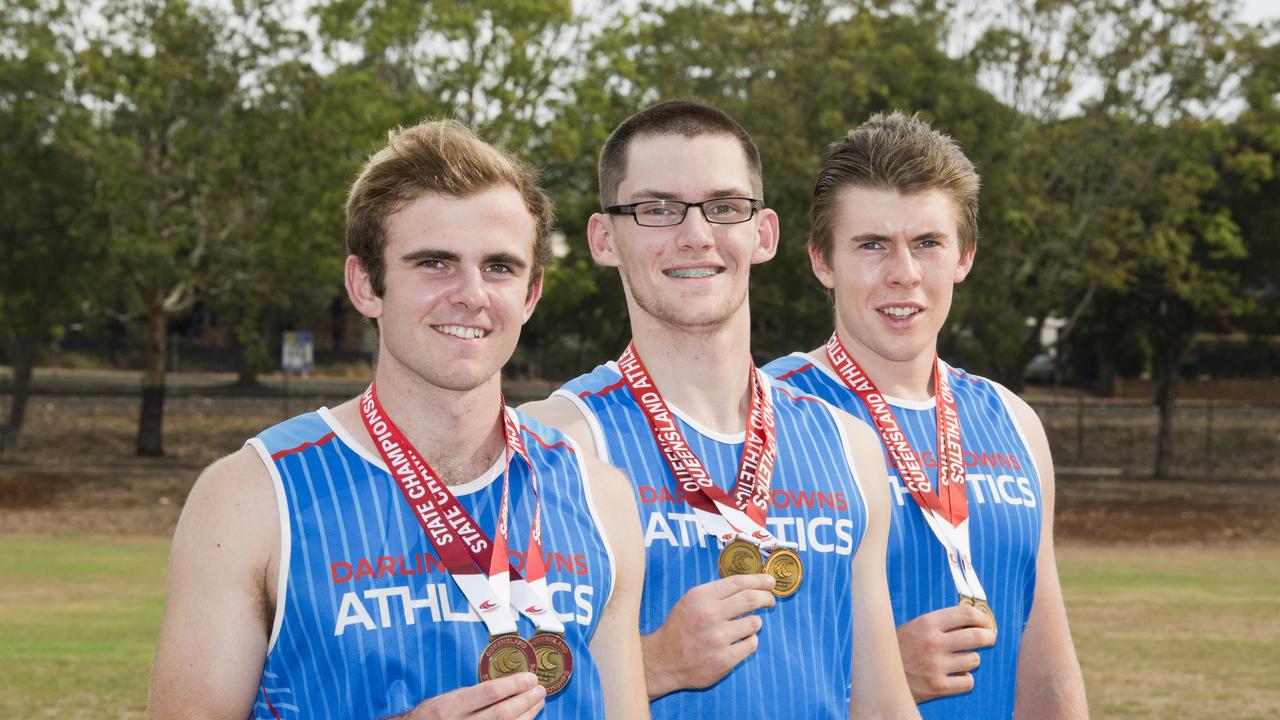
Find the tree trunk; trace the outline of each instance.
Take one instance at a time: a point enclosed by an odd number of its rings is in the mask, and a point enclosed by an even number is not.
[[[10,342],[8,349],[13,371],[13,384],[10,409],[4,425],[0,429],[0,459],[8,459],[16,449],[17,440],[25,417],[25,409],[29,397],[34,355],[34,348],[27,346],[21,338]]]
[[[1190,313],[1176,301],[1161,301],[1156,321],[1158,325],[1154,330],[1153,374],[1155,381],[1155,399],[1159,412],[1159,421],[1153,472],[1154,478],[1163,479],[1168,477],[1173,458],[1173,414],[1175,410],[1179,367],[1189,340],[1191,325]]]
[[[163,444],[162,433],[167,357],[167,317],[160,302],[155,302],[150,306],[147,318],[148,326],[140,414],[136,445],[136,454],[142,456],[163,456]]]

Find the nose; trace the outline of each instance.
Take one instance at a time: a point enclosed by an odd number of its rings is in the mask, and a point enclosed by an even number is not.
[[[478,268],[469,268],[458,271],[455,276],[455,282],[451,285],[449,299],[451,303],[469,310],[477,310],[488,306],[488,297],[484,287],[482,273]]]
[[[678,226],[677,240],[679,248],[686,249],[706,249],[714,246],[714,226],[706,218],[701,207],[697,208],[690,207],[687,211],[685,218]]]
[[[888,283],[896,286],[913,287],[919,284],[922,278],[921,268],[919,263],[910,250],[899,245],[894,245],[888,260],[889,266],[887,276]]]

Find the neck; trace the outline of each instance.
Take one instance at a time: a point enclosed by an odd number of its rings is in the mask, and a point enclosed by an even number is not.
[[[482,386],[466,391],[451,390],[434,386],[417,376],[380,364],[375,374],[375,387],[378,401],[386,415],[447,485],[455,485],[475,479],[493,464],[506,447],[499,411],[501,403],[500,378],[497,374]],[[377,454],[378,450],[364,425],[356,398],[335,409],[335,414],[360,442]]]
[[[744,312],[737,314],[722,326],[713,329],[658,327],[642,322],[632,322],[633,339],[636,351],[666,402],[710,429],[727,434],[740,433],[745,429],[750,406],[749,387],[749,372],[754,366],[750,356],[749,315]]]
[[[936,341],[914,357],[902,361],[886,358],[859,342],[841,328],[837,331],[846,351],[858,364],[875,385],[878,391],[882,394],[905,400],[924,401],[933,397],[934,391],[933,382],[934,362],[936,355]],[[813,352],[825,366],[831,367],[823,346]]]

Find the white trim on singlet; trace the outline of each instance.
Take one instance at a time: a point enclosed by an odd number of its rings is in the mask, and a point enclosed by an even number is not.
[[[283,481],[274,460],[263,442],[256,437],[249,439],[246,443],[254,448],[264,463],[273,483],[276,499],[280,525],[280,554],[278,564],[277,589],[274,616],[266,654],[269,656],[277,641],[282,626],[288,585],[287,581],[291,559],[291,523]]]
[[[597,457],[603,461],[610,464],[609,457],[609,449],[605,439],[603,429],[596,415],[584,401],[574,393],[561,388],[552,393],[553,397],[558,396],[566,398],[576,406],[586,422],[594,440]]]
[[[1012,406],[1009,397],[1014,394],[1001,384],[984,378],[979,378],[993,385],[1010,420],[1021,441],[1036,474],[1035,480],[1043,495],[1042,472],[1034,450],[1028,442],[1022,424]],[[1043,496],[1040,503],[1043,508]]]
[[[850,439],[838,414],[853,417],[843,411],[826,402],[819,399],[822,405],[827,411],[836,427],[841,442],[845,461],[863,502],[863,513],[865,517],[861,535],[858,540],[857,547],[860,548],[868,530],[871,518],[871,510],[869,501],[855,462]],[[856,421],[863,422],[857,418],[851,418]],[[892,515],[892,508],[888,510]]]
[[[607,607],[612,598],[617,581],[618,570],[615,556],[611,546],[608,534],[605,530],[596,507],[590,485],[591,484],[585,462],[585,458],[582,450],[573,438],[565,434],[564,439],[568,446],[572,451],[578,464],[584,497],[597,534],[603,544],[610,568],[610,585],[604,602],[601,606],[602,610]]]
[[[342,443],[365,460],[381,470],[390,474],[389,470],[381,458],[376,456],[356,440],[328,407],[321,407],[317,412]],[[506,452],[499,455],[492,465],[477,477],[467,482],[448,486],[451,492],[456,496],[467,495],[481,490],[500,477],[506,461]]]
[[[913,410],[932,410],[936,404],[935,396],[924,400],[911,400],[884,394],[885,400],[892,406]],[[835,371],[819,360],[810,352],[796,352],[791,355],[799,356],[830,378],[842,388],[847,388],[843,380]],[[945,367],[951,367],[944,362]]]

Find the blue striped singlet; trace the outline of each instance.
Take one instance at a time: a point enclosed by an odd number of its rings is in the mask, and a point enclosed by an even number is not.
[[[974,673],[974,690],[965,694],[932,700],[918,706],[925,720],[1009,718],[1013,715],[1017,665],[1022,634],[1032,606],[1036,576],[1036,559],[1041,537],[1042,504],[1039,474],[1021,428],[993,382],[944,365],[948,369],[961,423],[963,458],[966,470],[973,563],[997,620],[997,645],[980,650],[981,665]],[[893,514],[887,556],[887,575],[896,624],[902,624],[922,614],[956,604],[959,598],[947,566],[946,554],[924,520],[922,513],[899,478],[886,452],[885,462],[890,477]],[[806,354],[796,353],[776,360],[764,368],[768,373],[874,424],[864,403],[834,373]],[[900,425],[937,488],[936,423],[933,401],[915,402],[886,397]]]
[[[853,634],[851,561],[866,530],[866,503],[849,461],[846,438],[829,405],[774,381],[768,386],[775,413],[778,448],[767,527],[780,541],[797,543],[806,574],[798,593],[759,613],[763,621],[757,651],[710,688],[675,692],[651,703],[653,718],[767,718],[844,719],[848,717]],[[642,634],[652,633],[664,622],[674,604],[691,588],[717,579],[718,541],[702,532],[691,509],[682,499],[642,411],[623,382],[616,364],[611,362],[566,384],[555,394],[571,399],[586,416],[603,459],[624,471],[631,480],[640,509],[647,559],[640,621]],[[673,414],[690,447],[725,491],[731,493],[746,435],[727,436],[701,427],[672,405]]]
[[[276,488],[282,532],[276,616],[252,719],[382,718],[403,713],[427,698],[477,683],[477,662],[488,639],[487,630],[447,572],[379,456],[359,445],[326,408],[278,424],[249,441],[266,463]],[[536,469],[542,505],[543,539],[551,604],[566,626],[566,639],[574,654],[574,675],[564,691],[548,699],[542,718],[602,718],[604,714],[599,675],[587,646],[611,594],[614,577],[613,559],[597,521],[579,454],[561,433],[519,413],[522,436]],[[511,555],[514,568],[523,569],[533,504],[527,466],[518,456],[510,464]],[[492,534],[500,501],[502,458],[481,477],[451,490],[486,532]],[[520,617],[521,636],[532,637],[534,625]]]

